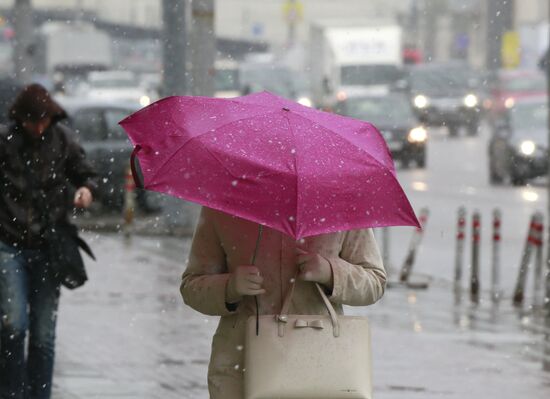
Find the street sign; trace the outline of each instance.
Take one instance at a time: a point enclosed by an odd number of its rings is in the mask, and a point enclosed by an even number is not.
[[[283,12],[284,18],[287,23],[295,23],[301,21],[303,17],[304,10],[303,5],[300,1],[296,0],[287,0],[283,6]]]
[[[520,64],[521,60],[521,54],[520,37],[518,31],[508,31],[503,34],[502,39],[501,54],[502,64],[503,68],[508,69],[513,69],[517,68]]]

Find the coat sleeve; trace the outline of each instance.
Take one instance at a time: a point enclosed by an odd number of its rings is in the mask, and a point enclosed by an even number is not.
[[[180,289],[184,302],[195,310],[207,315],[222,316],[232,314],[236,308],[225,303],[226,287],[230,275],[227,270],[225,253],[213,222],[213,211],[207,208],[202,208],[193,239],[187,267],[183,274]]]
[[[338,258],[329,259],[333,273],[333,289],[330,298],[332,302],[346,305],[361,306],[373,304],[384,295],[386,280],[386,274],[372,229],[347,231],[344,237],[341,251]]]
[[[83,187],[83,186],[89,188],[96,197],[97,191],[98,186],[97,179],[97,174],[86,158],[84,150],[72,137],[72,132],[67,128],[63,126],[61,128],[66,138],[67,146],[67,155],[66,174],[71,184],[78,188]]]

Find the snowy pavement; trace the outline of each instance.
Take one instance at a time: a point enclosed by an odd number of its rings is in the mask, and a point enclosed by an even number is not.
[[[54,399],[131,398],[137,399],[208,398],[206,376],[211,338],[218,319],[199,314],[183,304],[178,292],[179,282],[189,247],[190,239],[134,237],[129,244],[120,235],[102,234],[87,234],[99,261],[88,265],[90,280],[86,286],[73,292],[64,290],[59,313],[57,359],[54,386]],[[484,301],[476,308],[470,306],[465,299],[457,306],[450,285],[441,281],[433,281],[429,289],[417,292],[402,288],[389,289],[383,299],[375,306],[347,309],[349,313],[364,314],[370,317],[373,336],[375,397],[379,399],[448,398],[547,399],[550,394],[550,372],[542,372],[543,335],[539,321],[527,315],[520,316],[505,301],[497,310],[489,301]]]

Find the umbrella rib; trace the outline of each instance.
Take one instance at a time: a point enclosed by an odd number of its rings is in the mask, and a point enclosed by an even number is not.
[[[208,134],[214,133],[223,128],[235,123],[243,121],[259,116],[260,115],[253,115],[245,118],[238,119],[224,124],[214,129],[209,130],[201,133],[195,136],[190,138],[178,147],[163,163],[156,171],[150,180],[153,181],[160,173],[165,166],[189,143],[194,140],[202,137]],[[275,113],[276,111],[271,112]]]
[[[298,232],[298,218],[300,211],[298,189],[299,182],[298,171],[298,150],[296,150],[294,160],[295,177],[296,185],[295,183],[296,199],[296,205],[295,228],[295,236]],[[288,127],[294,138],[295,148],[297,148],[297,142],[296,135],[293,129],[289,119],[288,115],[284,115],[287,121]]]

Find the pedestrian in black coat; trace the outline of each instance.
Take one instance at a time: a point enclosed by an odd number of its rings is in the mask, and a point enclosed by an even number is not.
[[[0,397],[19,399],[50,399],[53,371],[56,316],[61,282],[51,269],[52,265],[48,250],[47,228],[59,224],[68,223],[68,213],[75,207],[85,208],[91,205],[96,187],[96,174],[87,162],[82,148],[71,138],[72,132],[60,122],[67,114],[42,86],[34,84],[26,87],[19,93],[9,111],[10,125],[0,128],[0,365]],[[27,355],[24,348],[27,331],[29,332]]]

